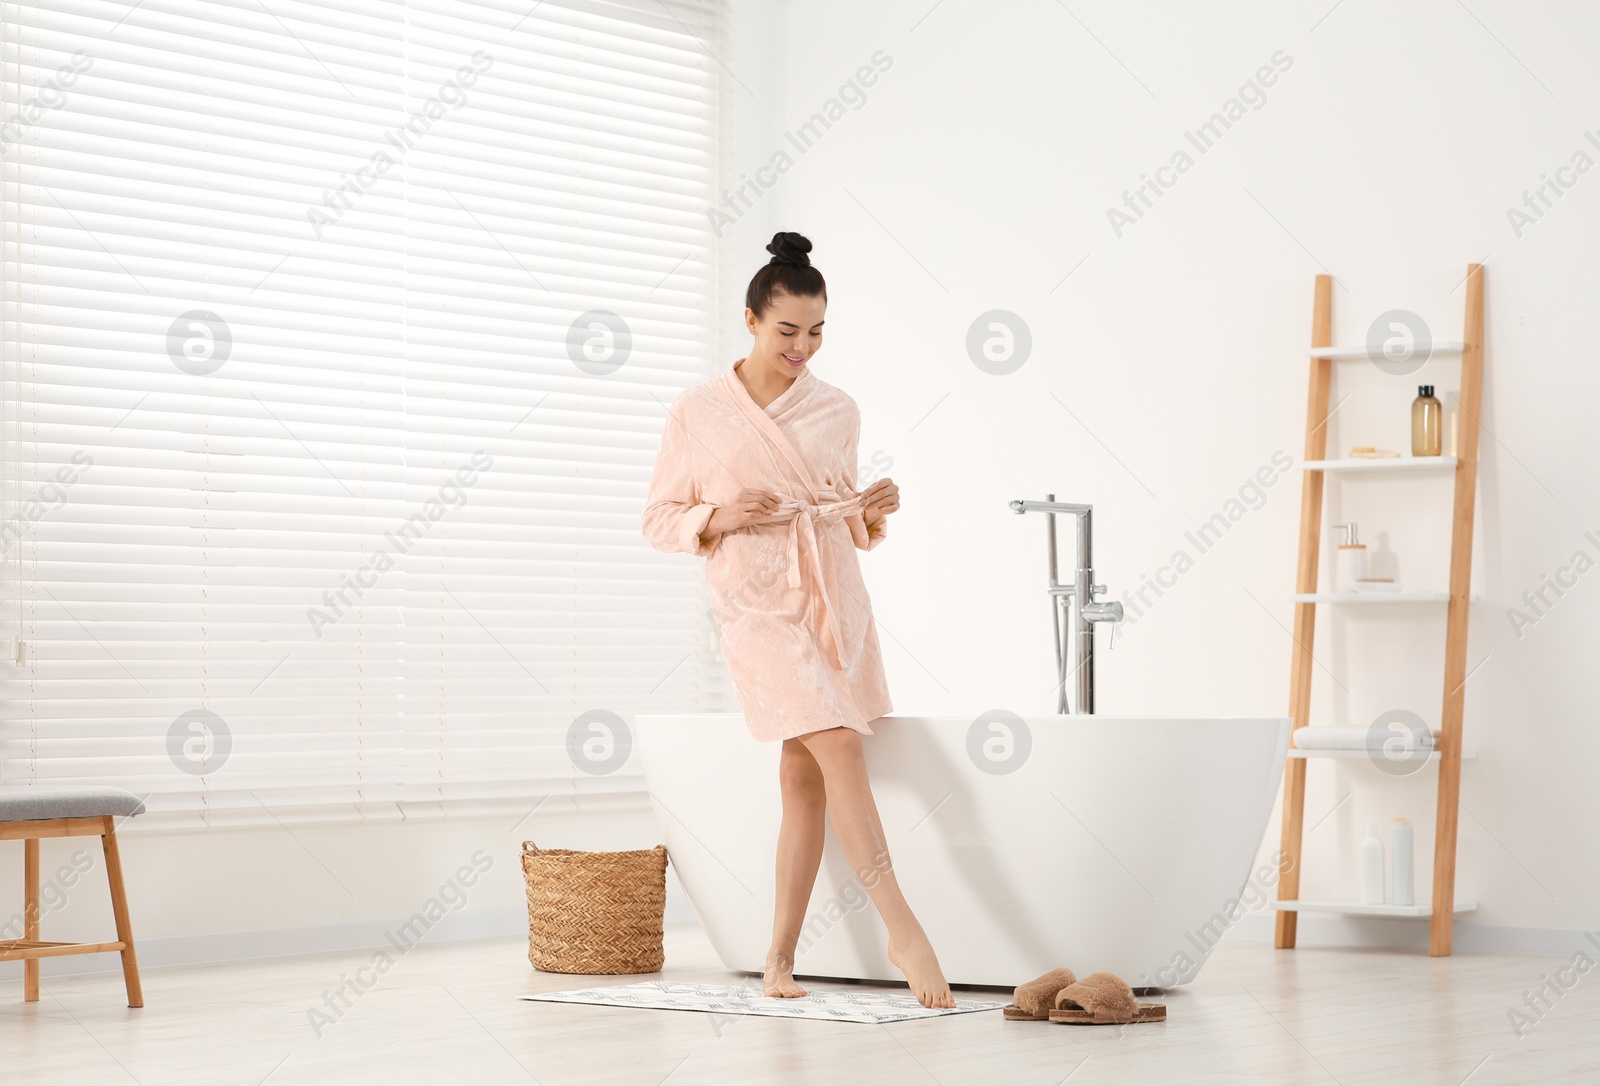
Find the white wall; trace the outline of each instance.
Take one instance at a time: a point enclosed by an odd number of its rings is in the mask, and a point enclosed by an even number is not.
[[[724,231],[724,365],[743,353],[742,292],[775,228],[807,231],[831,286],[830,339],[816,372],[857,396],[865,414],[862,457],[888,456],[905,500],[887,544],[866,560],[898,708],[1051,710],[1042,522],[1009,513],[1005,500],[1046,493],[1096,504],[1098,567],[1115,594],[1139,586],[1276,451],[1301,449],[1312,275],[1333,272],[1337,338],[1356,339],[1383,309],[1412,308],[1443,338],[1458,337],[1465,263],[1487,262],[1487,382],[1476,587],[1466,728],[1483,757],[1465,766],[1459,894],[1483,902],[1480,930],[1596,927],[1600,885],[1588,795],[1600,755],[1587,684],[1600,602],[1600,574],[1587,576],[1519,640],[1505,611],[1600,532],[1592,415],[1600,380],[1579,310],[1595,293],[1600,173],[1584,174],[1544,218],[1515,237],[1505,212],[1600,130],[1596,74],[1583,51],[1600,21],[1578,5],[1471,4],[1492,35],[1453,3],[1387,9],[1327,5],[1070,5],[1078,20],[1054,3],[735,3],[729,37],[716,45],[728,73],[723,120],[730,188],[787,146],[795,163]],[[137,929],[148,963],[375,944],[391,923],[412,914],[481,847],[495,862],[440,936],[519,930],[524,906],[516,853],[523,838],[573,848],[644,848],[658,839],[648,816],[537,816],[515,830],[501,820],[363,827],[159,834],[130,829],[123,842]],[[1298,476],[1290,472],[1099,663],[1103,712],[1280,713],[1286,704]],[[1365,722],[1391,706],[1437,718],[1443,618],[1422,613],[1399,624],[1355,619],[1318,628],[1318,718]],[[1322,763],[1312,767],[1308,822],[1339,806],[1310,837],[1304,894],[1344,892],[1366,820],[1411,814],[1424,844],[1432,831],[1429,787]],[[1340,483],[1328,520],[1355,517],[1375,544],[1385,531],[1405,579],[1442,586],[1447,483]],[[1104,214],[1281,48],[1294,66],[1145,216],[1115,238]],[[1413,383],[1348,363],[1333,443],[1404,444]],[[967,326],[990,308],[1022,315],[1035,338],[1030,361],[1009,377],[983,374],[965,356]],[[864,99],[801,155],[785,139],[881,49],[893,61]],[[47,923],[50,938],[97,937],[109,924],[99,862]],[[20,910],[20,845],[0,845],[0,922]],[[1416,378],[1454,389],[1454,362],[1434,361]],[[47,878],[83,845],[46,842]],[[672,882],[668,920],[690,917]],[[1135,801],[1160,802],[1155,778]],[[97,956],[56,967],[113,966]]]
[[[1464,766],[1458,896],[1481,901],[1476,940],[1529,928],[1585,929],[1600,924],[1600,849],[1590,832],[1592,779],[1600,759],[1589,676],[1600,619],[1600,573],[1587,574],[1535,625],[1516,637],[1506,612],[1581,550],[1600,560],[1595,413],[1600,375],[1586,317],[1600,283],[1600,170],[1567,174],[1573,186],[1518,238],[1506,211],[1582,149],[1600,162],[1599,76],[1589,57],[1600,15],[1585,4],[1280,5],[973,3],[955,0],[865,5],[820,0],[783,11],[782,104],[771,130],[729,150],[748,176],[787,146],[794,162],[724,234],[730,318],[774,228],[807,232],[830,285],[829,341],[814,370],[856,397],[865,412],[861,457],[888,456],[904,499],[886,544],[865,560],[898,709],[1053,709],[1042,519],[1010,514],[1007,499],[1045,495],[1095,504],[1097,567],[1115,598],[1186,549],[1196,561],[1099,662],[1101,712],[1283,714],[1287,701],[1300,472],[1284,472],[1206,554],[1184,538],[1282,450],[1298,459],[1303,445],[1313,275],[1333,273],[1335,340],[1360,342],[1377,314],[1398,307],[1421,314],[1437,339],[1460,339],[1466,264],[1486,264],[1487,341],[1478,525],[1466,711],[1468,741],[1482,756]],[[1318,620],[1315,719],[1364,725],[1391,707],[1437,722],[1442,692],[1443,607],[1365,611]],[[1434,771],[1403,779],[1325,762],[1311,765],[1303,896],[1352,896],[1356,847],[1367,821],[1408,814],[1418,823],[1418,894],[1428,894]],[[1327,523],[1354,518],[1413,588],[1445,586],[1451,485],[1445,477],[1331,482]],[[1331,449],[1369,443],[1409,452],[1409,404],[1423,381],[1454,392],[1459,368],[1453,356],[1397,378],[1363,362],[1339,365]],[[1032,355],[1017,373],[992,377],[969,361],[964,339],[977,314],[999,308],[1021,315],[1033,334]],[[785,140],[882,49],[893,65],[803,154]],[[1201,154],[1186,139],[1276,55],[1281,69],[1259,105]],[[1115,233],[1106,211],[1182,148],[1195,160],[1137,221]],[[1414,942],[1425,925],[1359,929]],[[768,5],[736,4],[736,19],[767,18]],[[1160,802],[1160,779],[1129,802]],[[1262,857],[1278,847],[1275,819]],[[733,336],[726,364],[748,343]]]

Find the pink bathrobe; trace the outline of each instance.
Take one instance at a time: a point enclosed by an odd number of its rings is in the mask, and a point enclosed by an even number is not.
[[[720,375],[683,391],[671,405],[642,518],[643,533],[655,549],[706,556],[707,585],[723,651],[748,727],[757,740],[775,741],[841,725],[872,735],[868,722],[892,711],[870,604],[855,551],[871,549],[884,539],[885,520],[867,529],[855,481],[861,415],[852,397],[805,371],[764,410],[752,398],[732,366]],[[783,504],[773,520],[724,533],[704,544],[699,537],[716,505],[731,503],[744,487],[774,492]]]

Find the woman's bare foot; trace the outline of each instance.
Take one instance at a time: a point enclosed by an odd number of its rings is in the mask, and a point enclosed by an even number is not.
[[[785,956],[775,951],[769,953],[763,980],[763,991],[765,996],[781,998],[800,998],[807,994],[806,990],[797,984],[792,975],[792,961]]]
[[[931,944],[924,934],[918,933],[914,940],[898,949],[891,942],[887,953],[889,960],[905,975],[912,992],[923,1006],[931,1008],[955,1008],[955,1001],[941,970]]]

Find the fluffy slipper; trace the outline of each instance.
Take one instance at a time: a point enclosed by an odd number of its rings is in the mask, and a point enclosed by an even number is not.
[[[1054,997],[1054,1009],[1047,1014],[1050,1021],[1066,1024],[1116,1024],[1165,1021],[1166,1005],[1138,1003],[1126,982],[1114,974],[1099,972],[1058,991]]]
[[[1046,1021],[1057,992],[1077,982],[1072,971],[1063,967],[1055,969],[1036,979],[1017,987],[1014,991],[1013,1002],[1003,1008],[1004,1019],[1019,1021]]]

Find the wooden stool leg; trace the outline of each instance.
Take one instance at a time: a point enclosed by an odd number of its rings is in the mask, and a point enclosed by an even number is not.
[[[138,1008],[144,1005],[125,891],[123,874],[113,821],[107,816],[102,841],[118,939],[124,944],[121,956],[129,1007]]]
[[[25,924],[24,941],[37,942],[41,937],[41,911],[40,892],[41,880],[40,857],[40,841],[36,838],[29,838],[24,840],[25,864]],[[37,1002],[40,998],[40,969],[38,960],[31,958],[24,961],[24,997],[26,1002]]]

